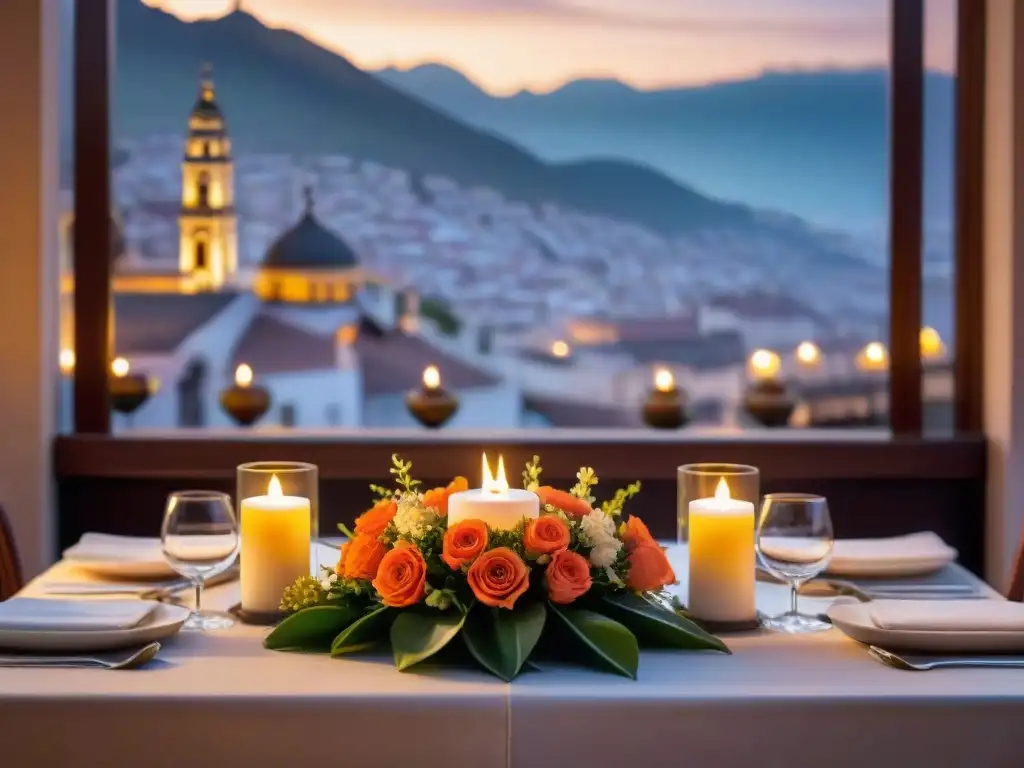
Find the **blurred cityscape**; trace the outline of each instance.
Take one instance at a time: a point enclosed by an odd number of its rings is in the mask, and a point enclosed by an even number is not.
[[[850,196],[851,224],[842,229],[808,208],[807,218],[706,196],[637,157],[609,159],[597,147],[592,161],[542,160],[493,130],[504,117],[443,85],[454,71],[438,66],[368,72],[290,32],[272,30],[240,7],[217,19],[190,23],[134,0],[119,2],[118,97],[114,221],[119,233],[115,285],[116,353],[161,382],[160,391],[130,420],[133,427],[216,426],[229,424],[217,398],[245,363],[275,402],[264,423],[292,426],[406,426],[414,423],[403,402],[430,364],[439,367],[443,387],[458,391],[462,403],[453,426],[635,426],[657,369],[669,370],[690,399],[690,414],[698,424],[747,424],[742,402],[755,349],[776,350],[781,360],[776,376],[790,380],[802,397],[793,424],[868,424],[885,422],[885,333],[888,308],[883,187],[874,206]],[[922,350],[932,372],[947,372],[945,347],[951,324],[949,214],[943,177],[929,198],[926,317],[934,328]],[[833,73],[832,82],[870,89],[871,107],[885,124],[885,72]],[[340,101],[351,135],[324,134],[325,94]],[[951,77],[928,76],[947,123],[929,130],[951,133]],[[951,165],[947,135],[926,152],[932,166]],[[824,76],[793,75],[790,88],[820,90]],[[65,200],[63,256],[70,263],[71,196]],[[946,375],[925,388],[930,399],[948,398]],[[257,55],[279,80],[270,83],[251,65]],[[73,332],[69,310],[61,327],[67,347]],[[783,76],[765,76],[769,90]],[[65,300],[74,289],[67,274]]]

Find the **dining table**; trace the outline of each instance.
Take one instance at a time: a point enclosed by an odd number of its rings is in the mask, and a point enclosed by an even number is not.
[[[342,658],[265,650],[261,644],[268,628],[237,623],[221,632],[182,632],[165,642],[157,658],[141,669],[129,671],[0,668],[0,765],[153,766],[480,766],[744,766],[1024,766],[1024,669],[955,669],[915,672],[893,669],[871,658],[866,648],[835,630],[795,637],[758,630],[722,636],[732,653],[643,651],[636,681],[568,663],[538,662],[509,685],[476,669],[425,664],[397,672],[386,649]],[[89,575],[61,561],[24,588],[22,595],[41,596],[48,581],[90,580]],[[758,582],[758,609],[777,614],[788,608],[788,587]],[[210,587],[204,596],[204,609],[227,610],[239,600],[238,583]],[[687,554],[685,546],[669,547],[681,597],[686,595]],[[823,611],[832,598],[800,598],[806,611]],[[1003,599],[986,586],[990,599]]]

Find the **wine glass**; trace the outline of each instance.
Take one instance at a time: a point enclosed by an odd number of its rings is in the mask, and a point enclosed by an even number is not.
[[[810,494],[784,493],[766,495],[762,507],[756,539],[756,550],[764,567],[791,586],[791,610],[778,616],[762,618],[762,625],[773,630],[794,634],[823,631],[832,628],[829,623],[799,612],[797,604],[799,587],[825,569],[830,559],[834,543],[834,535],[827,502],[824,497]]]
[[[230,497],[222,492],[199,490],[173,492],[168,496],[161,532],[162,551],[165,559],[173,569],[191,581],[195,596],[195,608],[182,628],[197,630],[217,630],[232,626],[234,620],[221,614],[202,614],[201,609],[202,588],[204,580],[223,572],[234,564],[239,548],[239,528]]]

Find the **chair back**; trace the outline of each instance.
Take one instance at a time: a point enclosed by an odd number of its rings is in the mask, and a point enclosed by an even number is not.
[[[12,526],[4,508],[0,505],[0,601],[6,600],[21,590],[24,585],[22,568]]]

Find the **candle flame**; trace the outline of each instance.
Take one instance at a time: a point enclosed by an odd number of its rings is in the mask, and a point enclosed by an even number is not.
[[[282,487],[280,482],[275,473],[271,479],[268,486],[268,496],[275,497],[280,497],[284,496]]]
[[[120,378],[126,376],[130,369],[129,361],[123,357],[118,357],[111,363],[111,369],[114,375]]]
[[[718,501],[728,500],[731,498],[728,485],[724,477],[722,477],[717,485],[714,497]]]
[[[802,364],[810,366],[815,365],[820,361],[820,350],[814,342],[804,341],[797,346],[796,355],[797,358]]]
[[[554,357],[562,359],[567,358],[571,351],[569,344],[563,340],[555,340],[551,346],[551,353]]]
[[[74,350],[67,348],[60,350],[59,359],[59,367],[63,374],[70,374],[75,370],[76,358]]]
[[[503,456],[499,455],[496,475],[492,476],[486,454],[483,454],[482,465],[483,470],[482,489],[494,493],[504,493],[508,491],[509,487],[506,476],[503,460]]]
[[[429,390],[434,390],[440,388],[440,376],[439,369],[434,365],[429,365],[423,370],[422,380],[425,388]]]
[[[252,368],[248,365],[243,363],[236,368],[235,377],[235,382],[239,387],[246,388],[252,384],[254,376]]]
[[[749,363],[752,376],[756,379],[761,380],[773,379],[778,375],[781,364],[778,354],[770,350],[764,349],[758,349],[751,355]]]
[[[671,392],[675,387],[675,382],[673,374],[668,369],[660,368],[655,372],[655,388],[659,391],[665,393]]]

